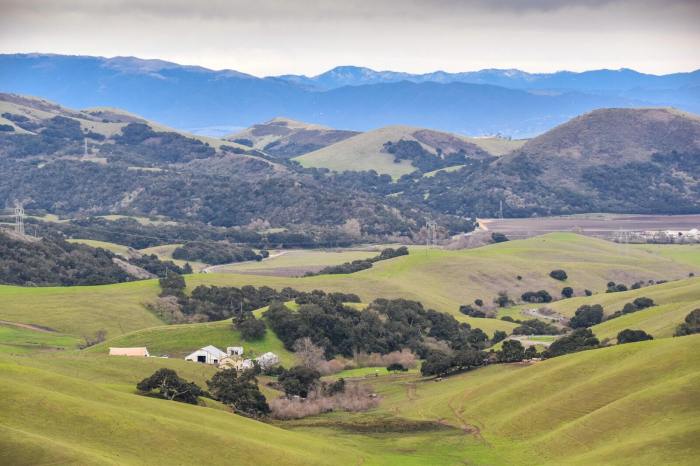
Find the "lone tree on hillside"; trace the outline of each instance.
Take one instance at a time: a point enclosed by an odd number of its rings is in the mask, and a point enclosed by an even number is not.
[[[571,333],[554,341],[544,353],[545,357],[554,357],[569,353],[581,351],[596,348],[599,346],[600,342],[589,328],[581,328],[575,330]]]
[[[179,377],[173,369],[161,368],[154,373],[137,384],[137,389],[142,392],[149,393],[155,390],[158,397],[173,401],[177,401],[193,404],[198,404],[198,397],[205,395],[204,391],[193,382],[189,382]]]
[[[517,340],[507,340],[503,342],[502,349],[499,353],[498,357],[500,362],[518,362],[523,360],[525,352],[524,348],[521,342]]]
[[[500,307],[506,307],[510,305],[515,304],[514,303],[509,297],[506,291],[499,291],[497,297],[493,300],[495,304],[499,306]]]
[[[570,319],[569,326],[574,329],[579,328],[583,328],[593,326],[603,321],[603,307],[598,304],[594,305],[584,305],[579,307],[575,312],[575,316]]]
[[[186,288],[186,284],[184,279],[181,275],[171,271],[167,271],[166,275],[162,278],[159,279],[159,283],[162,291],[161,290],[160,296],[162,297],[171,295],[179,297],[184,296],[184,289]]]
[[[700,333],[700,307],[690,312],[685,318],[684,323],[680,324],[675,331],[674,336],[682,336]]]
[[[558,269],[556,269],[551,271],[549,275],[550,277],[560,281],[564,281],[568,278],[567,274],[564,270]]]
[[[642,341],[649,340],[653,340],[653,337],[642,330],[636,330],[626,329],[618,333],[617,338],[617,343],[622,344]]]
[[[250,417],[258,418],[266,415],[271,411],[264,396],[260,391],[253,372],[251,371],[246,371],[239,375],[235,369],[226,369],[216,373],[211,380],[207,381],[207,385],[215,399],[225,404],[230,406],[238,413]]]

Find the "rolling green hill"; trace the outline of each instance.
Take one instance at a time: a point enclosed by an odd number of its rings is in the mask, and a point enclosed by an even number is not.
[[[384,144],[388,142],[407,141],[417,142],[428,153],[437,157],[443,153],[447,154],[462,151],[470,155],[475,154],[481,157],[487,153],[496,156],[502,155],[520,147],[525,141],[514,141],[495,138],[472,138],[430,130],[404,126],[390,126],[359,134],[323,148],[295,158],[298,162],[307,167],[327,168],[336,171],[357,171],[374,170],[381,174],[388,174],[396,178],[413,171],[417,168],[408,160],[394,161],[395,156],[385,151]]]
[[[160,359],[124,360],[129,366],[128,373],[121,377],[103,376],[101,367],[112,367],[115,363],[102,358],[80,366],[79,370],[56,371],[49,362],[48,368],[27,367],[16,360],[0,359],[0,405],[0,463],[17,465],[48,464],[143,465],[198,464],[206,458],[207,464],[318,464],[356,464],[362,456],[345,446],[328,443],[305,434],[291,432],[216,409],[187,405],[136,395],[133,384],[160,365],[180,366]],[[204,365],[188,364],[199,369]],[[124,382],[129,379],[130,389]],[[180,371],[187,379],[189,374]]]
[[[279,117],[263,123],[254,125],[240,132],[227,136],[225,140],[243,144],[262,151],[277,158],[285,159],[300,155],[320,149],[329,145],[358,134],[354,131],[337,130],[326,127]]]
[[[349,275],[325,275],[301,278],[244,274],[197,274],[186,277],[190,289],[200,284],[226,286],[266,285],[279,289],[289,286],[301,290],[319,289],[357,293],[365,303],[379,297],[415,299],[430,307],[453,314],[490,334],[497,329],[509,330],[513,324],[495,319],[475,319],[462,316],[458,311],[459,306],[480,297],[487,304],[501,290],[507,290],[512,297],[519,297],[524,291],[546,289],[556,297],[563,286],[571,286],[579,293],[586,288],[601,293],[609,280],[630,284],[638,280],[680,279],[696,268],[643,250],[629,250],[618,244],[568,233],[556,233],[528,239],[497,244],[475,249],[452,251],[433,249],[427,252],[421,247],[412,248],[410,255],[376,263],[373,268]],[[154,300],[159,291],[157,282],[152,280],[106,286],[61,288],[38,288],[0,287],[0,297],[4,305],[0,308],[0,319],[48,326],[64,333],[78,335],[91,334],[104,327],[108,332],[108,337],[163,324],[143,306]],[[548,272],[561,267],[568,272],[569,278],[566,283],[549,278]],[[572,314],[581,298],[558,302],[552,305],[567,307]],[[624,299],[623,294],[605,295],[604,299]]]
[[[476,435],[480,442],[465,454],[472,464],[694,464],[698,448],[694,440],[700,433],[700,425],[697,420],[700,406],[700,354],[696,351],[700,336],[693,336],[630,344],[573,354],[532,365],[499,365],[452,377],[440,383],[405,380],[404,384],[387,383],[378,391],[386,397],[380,411],[412,419],[441,420]]]

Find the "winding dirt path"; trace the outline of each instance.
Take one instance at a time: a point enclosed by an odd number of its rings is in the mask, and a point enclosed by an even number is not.
[[[14,322],[10,321],[0,320],[0,324],[8,325],[26,329],[43,333],[56,333],[57,331],[48,327],[39,326],[37,325]]]

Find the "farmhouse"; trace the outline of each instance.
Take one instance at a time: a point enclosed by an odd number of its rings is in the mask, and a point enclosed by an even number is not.
[[[228,357],[226,353],[211,345],[210,345],[195,351],[189,355],[185,357],[185,360],[192,361],[209,364],[217,364],[225,358]]]
[[[119,347],[109,347],[109,356],[118,356],[141,357],[150,357],[149,353],[146,347],[121,348]]]
[[[219,364],[219,367],[223,369],[234,369],[239,372],[253,367],[252,360],[248,359],[244,359],[240,357],[233,355],[235,356],[228,356],[222,359]]]

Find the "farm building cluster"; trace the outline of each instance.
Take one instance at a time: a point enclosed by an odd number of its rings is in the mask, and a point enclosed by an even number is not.
[[[617,233],[613,241],[625,243],[642,243],[665,244],[687,244],[700,243],[700,230],[696,228],[688,230],[674,230],[652,231],[625,231]]]
[[[228,346],[225,352],[212,345],[208,345],[197,350],[183,358],[187,361],[197,362],[212,365],[216,365],[221,368],[229,369],[231,368],[240,371],[251,369],[257,364],[263,370],[274,366],[280,363],[279,357],[274,352],[267,352],[255,358],[244,358],[244,348],[241,346]],[[109,356],[150,357],[147,347],[122,348],[115,347],[109,347]]]

